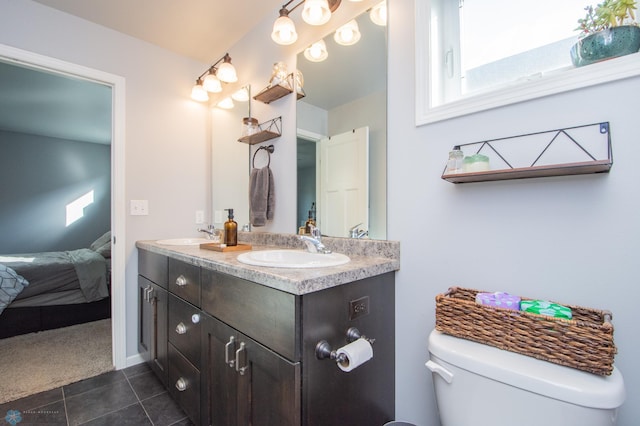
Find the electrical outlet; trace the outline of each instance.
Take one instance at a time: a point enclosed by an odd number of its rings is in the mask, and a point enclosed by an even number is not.
[[[200,210],[196,210],[195,215],[195,223],[198,224],[203,224],[204,222],[204,211]]]
[[[349,303],[349,319],[353,320],[359,317],[369,314],[369,309],[370,303],[369,296],[365,296],[355,300],[351,300]]]
[[[130,200],[130,214],[133,215],[147,215],[149,214],[148,205],[148,200]]]
[[[220,210],[216,210],[214,213],[214,223],[216,223],[218,224],[223,222],[222,215],[222,211]]]

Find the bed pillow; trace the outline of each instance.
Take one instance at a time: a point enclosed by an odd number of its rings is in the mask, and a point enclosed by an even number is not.
[[[89,248],[94,251],[102,255],[105,259],[109,259],[111,256],[111,233],[112,232],[108,231],[101,236],[92,243]]]
[[[8,306],[29,283],[25,278],[18,274],[12,269],[0,263],[0,313]]]

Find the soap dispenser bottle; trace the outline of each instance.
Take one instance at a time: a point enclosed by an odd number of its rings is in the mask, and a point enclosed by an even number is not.
[[[311,231],[312,227],[315,227],[316,223],[313,217],[313,213],[312,210],[309,210],[308,215],[308,219],[305,224],[305,234],[311,234]]]
[[[237,246],[237,224],[234,220],[233,208],[225,209],[228,213],[228,220],[224,224],[224,243],[228,246]]]

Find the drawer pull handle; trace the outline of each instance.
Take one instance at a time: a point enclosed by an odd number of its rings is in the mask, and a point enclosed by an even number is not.
[[[242,342],[241,341],[239,349],[236,352],[235,367],[236,371],[241,375],[244,375],[248,367],[247,364],[247,360],[245,344],[246,343]],[[240,361],[241,354],[243,357],[243,365],[244,366],[240,367],[241,363],[240,365],[241,359]]]
[[[233,351],[235,350],[235,338],[234,336],[230,336],[229,342],[225,345],[225,363],[229,365],[232,369],[234,367],[234,363],[235,363],[234,359],[230,356],[230,350]]]
[[[176,285],[180,287],[186,286],[188,284],[188,280],[182,275],[181,275],[177,277],[176,281]]]
[[[184,323],[180,322],[176,327],[175,331],[176,331],[177,334],[182,335],[186,333],[187,332],[187,328]]]
[[[185,379],[181,377],[181,378],[178,379],[175,385],[176,389],[181,392],[185,391],[187,388],[187,383]]]
[[[200,321],[200,314],[193,314],[191,318],[192,323],[194,324],[198,324]]]

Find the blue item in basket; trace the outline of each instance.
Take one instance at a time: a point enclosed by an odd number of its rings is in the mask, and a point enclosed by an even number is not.
[[[502,292],[496,292],[494,293],[477,293],[475,299],[476,303],[483,305],[501,308],[516,310],[520,310],[520,297],[506,293]]]

